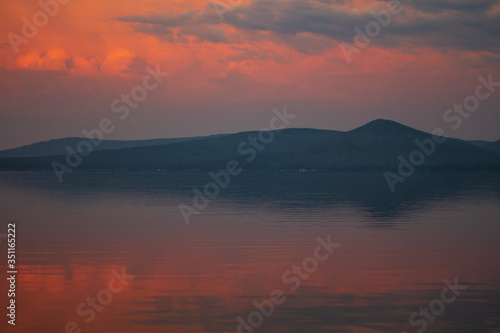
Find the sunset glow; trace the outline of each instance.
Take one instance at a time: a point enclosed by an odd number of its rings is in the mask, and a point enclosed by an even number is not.
[[[288,104],[302,116],[296,126],[347,130],[375,119],[374,113],[428,131],[441,124],[443,111],[469,93],[478,75],[491,73],[498,79],[500,6],[493,2],[479,2],[474,9],[465,1],[452,5],[446,1],[400,2],[401,12],[391,16],[389,24],[381,29],[368,46],[351,55],[351,63],[346,62],[341,43],[353,44],[356,26],[363,30],[367,23],[374,20],[373,14],[389,10],[388,2],[367,0],[322,2],[314,0],[302,1],[234,1],[217,5],[202,1],[69,1],[63,4],[46,1],[54,16],[43,22],[42,7],[38,2],[24,0],[16,3],[2,3],[1,8],[5,15],[0,28],[5,39],[0,52],[2,67],[0,71],[2,131],[2,148],[65,136],[78,136],[92,118],[96,122],[109,112],[109,104],[116,96],[138,83],[146,65],[159,66],[172,75],[137,111],[133,123],[126,124],[110,138],[138,139],[209,134],[258,128],[272,107]],[[496,128],[499,122],[498,107],[500,98],[496,95],[455,136],[471,139],[497,139]],[[44,24],[28,39],[22,32],[32,32],[32,23]],[[16,134],[18,130],[30,133],[22,137]],[[192,119],[206,119],[204,126]]]

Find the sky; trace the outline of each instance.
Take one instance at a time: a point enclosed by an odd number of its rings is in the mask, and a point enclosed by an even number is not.
[[[389,119],[428,132],[442,127],[448,136],[466,139],[500,140],[500,86],[454,129],[443,117],[447,110],[475,93],[479,76],[500,82],[500,0],[407,0],[396,3],[366,0],[222,0],[215,2],[192,0],[159,1],[101,0],[19,0],[0,3],[3,18],[0,22],[0,149],[5,149],[50,139],[83,136],[82,131],[98,128],[103,118],[111,119],[113,130],[103,134],[105,139],[140,139],[181,137],[258,130],[267,126],[275,108],[297,115],[289,126],[342,130],[350,130],[378,118]],[[115,112],[118,106],[125,107],[124,95],[139,98],[127,112]],[[357,31],[363,32],[367,38],[359,37],[355,45]],[[163,74],[154,78],[149,72],[155,70]]]

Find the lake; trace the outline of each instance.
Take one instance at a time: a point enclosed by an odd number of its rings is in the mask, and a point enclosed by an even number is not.
[[[243,173],[232,178],[230,183],[186,224],[179,210],[179,204],[193,205],[193,188],[202,189],[211,179],[206,172],[167,173],[97,172],[73,172],[60,184],[52,172],[0,172],[0,219],[5,237],[8,221],[16,221],[17,276],[16,289],[16,332],[169,332],[173,333],[278,332],[500,332],[500,176],[493,174],[437,174],[413,175],[392,194],[381,174],[277,173]],[[7,245],[5,238],[0,238],[1,266],[5,272]],[[8,286],[3,278],[1,286],[4,301]],[[3,313],[2,328],[8,327]]]

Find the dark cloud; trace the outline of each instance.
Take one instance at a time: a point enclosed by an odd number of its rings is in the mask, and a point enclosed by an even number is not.
[[[178,14],[167,13],[163,14],[152,14],[143,16],[139,15],[124,16],[115,18],[117,20],[133,24],[133,30],[140,33],[149,34],[170,42],[189,42],[185,36],[193,36],[197,37],[198,41],[205,41],[217,43],[220,42],[227,42],[227,37],[222,27],[218,24],[219,20],[215,12],[211,6],[207,6],[206,10],[202,12],[198,12],[190,11]]]
[[[133,30],[136,32],[152,35],[160,38],[161,39],[172,41],[172,42],[175,40],[174,33],[173,29],[167,26],[163,25],[156,25],[150,24],[141,23],[134,25]],[[172,39],[170,40],[170,38],[174,38]]]
[[[258,0],[237,7],[230,15],[226,15],[225,22],[230,25],[240,28],[253,30],[270,31],[286,35],[295,35],[299,33],[306,32],[322,35],[336,39],[351,35],[353,26],[365,22],[369,19],[369,11],[352,11],[342,5],[336,4],[332,5],[314,1],[304,1],[298,0],[286,1]]]
[[[146,16],[135,15],[129,16],[119,17],[115,19],[125,22],[138,23],[142,23],[154,25],[158,25],[170,27],[176,27],[178,26],[192,24],[194,20],[196,13],[191,11],[179,14],[168,14],[170,13],[162,14],[154,14]]]
[[[221,26],[217,26],[205,24],[198,25],[191,25],[183,26],[179,28],[179,35],[190,35],[198,37],[201,41],[207,41],[216,43],[221,42],[227,42],[228,39],[222,27]]]
[[[419,10],[427,12],[438,13],[445,11],[452,10],[464,12],[475,13],[479,13],[487,11],[493,7],[499,2],[492,0],[419,0],[411,3],[411,6]]]
[[[491,1],[487,4],[483,1],[477,1],[477,6],[475,1],[456,1],[453,6],[450,1],[440,0],[431,5],[430,1],[417,2],[407,11],[406,15],[389,27],[385,41],[398,45],[401,40],[416,46],[429,46],[437,49],[448,50],[488,51],[494,53],[500,54],[500,11],[492,12],[493,5],[500,1]],[[381,39],[384,42],[384,35]]]
[[[375,19],[371,13],[387,9],[388,1],[378,1],[371,6],[360,10],[347,7],[348,0],[289,0],[255,0],[232,8],[224,13],[224,23],[239,29],[240,33],[246,37],[257,31],[266,31],[270,33],[265,37],[258,36],[254,39],[267,38],[278,44],[285,43],[299,51],[306,54],[320,52],[335,45],[335,42],[352,42],[355,35],[354,27],[364,28],[365,24]],[[388,48],[417,47],[430,47],[440,50],[453,50],[488,51],[496,54],[500,54],[500,0],[420,0],[411,2],[402,1],[403,12],[392,17],[390,25],[383,29],[373,42],[379,46]],[[183,41],[181,37],[187,35],[195,36],[201,41],[238,43],[241,39],[237,34],[227,36],[221,26],[219,17],[210,2],[203,11],[193,11],[177,14],[154,14],[143,16],[136,15],[116,18],[118,20],[134,24],[134,31],[150,34],[172,42]]]

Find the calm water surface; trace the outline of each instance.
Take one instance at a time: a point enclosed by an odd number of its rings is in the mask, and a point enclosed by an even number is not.
[[[286,298],[259,327],[240,327],[239,332],[416,332],[424,327],[422,314],[415,317],[419,324],[410,325],[409,316],[441,297],[445,278],[468,287],[427,324],[425,332],[500,332],[500,176],[493,175],[415,175],[392,194],[380,174],[367,175],[292,173],[249,173],[233,177],[229,186],[186,226],[178,208],[179,203],[192,204],[193,187],[202,188],[210,179],[207,173],[73,173],[60,185],[52,173],[25,173],[3,172],[0,176],[0,218],[5,234],[7,221],[17,220],[18,278],[16,332],[64,332],[66,323],[73,320],[82,332],[132,332],[211,333],[238,332],[238,316],[246,320],[257,309],[253,302],[266,303],[274,289],[282,290]],[[282,274],[313,254],[319,237],[329,236],[339,247],[292,290],[293,283],[283,281]],[[93,312],[96,316],[77,314],[78,306],[107,288],[115,270],[136,276],[105,305]],[[0,284],[5,305],[7,286],[4,279]],[[1,238],[0,249],[6,254],[6,242]],[[8,328],[3,313],[2,329]]]

